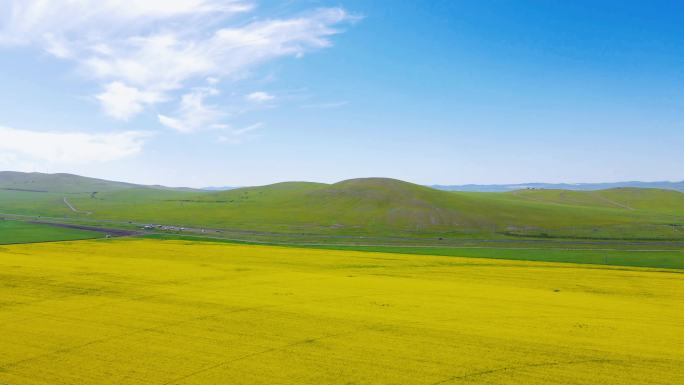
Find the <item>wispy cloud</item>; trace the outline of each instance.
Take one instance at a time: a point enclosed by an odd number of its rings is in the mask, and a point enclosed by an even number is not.
[[[205,95],[195,90],[198,81],[208,79],[215,85],[222,79],[238,79],[264,62],[287,56],[299,57],[308,52],[329,47],[331,43],[330,37],[341,32],[340,26],[357,18],[341,8],[323,8],[288,18],[276,19],[251,19],[246,24],[233,19],[254,9],[254,2],[242,0],[157,0],[135,1],[113,0],[56,0],[50,1],[28,0],[5,0],[0,3],[0,45],[9,46],[16,45],[35,46],[56,57],[76,63],[84,75],[98,83],[102,90],[95,96],[108,116],[122,120],[128,120],[152,106],[162,103],[176,102],[176,116],[160,114],[159,119],[161,123],[178,131],[189,132],[197,131],[198,127],[211,124],[212,109],[203,105]],[[262,102],[270,100],[274,97],[262,90],[249,95],[249,101]]]
[[[44,44],[46,39],[58,37],[74,44],[78,43],[112,38],[122,35],[122,28],[134,35],[146,32],[153,28],[153,23],[177,20],[181,18],[197,18],[211,16],[225,17],[249,11],[255,7],[253,3],[241,0],[157,0],[134,1],[120,0],[5,0],[0,3],[0,43],[8,45]],[[77,36],[86,31],[97,32],[97,36]]]
[[[145,132],[133,131],[97,134],[78,132],[45,132],[17,129],[0,126],[0,150],[5,158],[17,161],[45,161],[53,163],[83,164],[95,162],[106,162],[131,157],[141,152],[146,139],[151,135]]]
[[[227,131],[218,138],[219,142],[227,143],[232,144],[238,144],[242,143],[247,140],[254,137],[254,135],[251,135],[252,132],[257,130],[263,126],[263,123],[259,122],[246,127],[240,129],[230,130]]]
[[[267,102],[272,100],[276,97],[264,91],[257,91],[249,94],[244,97],[249,101],[259,103]]]
[[[181,99],[180,106],[175,117],[162,114],[158,114],[158,118],[160,123],[167,127],[182,133],[190,133],[217,127],[220,124],[216,122],[226,115],[218,107],[206,104],[205,99],[211,96],[218,95],[219,91],[215,88],[211,87],[203,87],[194,89],[190,92],[183,95]]]
[[[312,104],[308,104],[300,106],[300,108],[305,109],[331,109],[343,107],[349,104],[349,102],[347,101],[338,101],[334,102],[320,103]]]

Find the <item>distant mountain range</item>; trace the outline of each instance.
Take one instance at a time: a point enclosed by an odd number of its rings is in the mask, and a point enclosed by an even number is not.
[[[241,187],[225,186],[211,186],[207,187],[202,187],[201,190],[208,191],[226,191],[235,189]]]
[[[504,192],[528,189],[545,189],[564,190],[583,191],[602,190],[616,188],[649,188],[673,190],[677,191],[684,192],[684,181],[676,182],[663,181],[659,182],[649,182],[630,181],[626,182],[600,183],[578,183],[574,184],[562,183],[537,183],[480,185],[476,184],[458,185],[432,185],[431,187],[439,190],[450,191],[477,192]]]

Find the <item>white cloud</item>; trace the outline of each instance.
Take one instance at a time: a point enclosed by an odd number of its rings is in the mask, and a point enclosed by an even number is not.
[[[272,95],[262,91],[257,91],[251,93],[247,95],[246,96],[245,98],[250,101],[260,103],[266,102],[274,99],[275,97]]]
[[[156,103],[164,99],[159,93],[141,91],[134,87],[130,87],[118,81],[107,84],[104,91],[96,97],[101,103],[106,114],[117,119],[126,120],[142,111],[145,105]]]
[[[0,45],[34,45],[57,57],[74,61],[88,77],[100,83],[105,91],[97,96],[105,111],[114,118],[126,120],[142,112],[146,107],[168,100],[178,92],[188,96],[193,82],[204,79],[215,86],[222,78],[239,79],[263,62],[283,57],[299,57],[310,51],[331,46],[330,37],[340,32],[338,24],[357,19],[340,8],[323,8],[296,17],[260,20],[254,18],[245,23],[231,23],[231,18],[254,9],[252,1],[238,0],[156,0],[135,1],[113,0],[2,0],[0,4]],[[165,116],[176,121],[163,118],[167,126],[182,127],[177,124],[178,118]],[[184,99],[180,99],[179,109],[183,109]],[[263,98],[273,97],[264,93]]]
[[[130,131],[114,133],[94,134],[78,132],[44,132],[16,129],[0,126],[0,148],[4,158],[16,161],[45,161],[53,163],[82,164],[94,162],[105,162],[117,160],[136,155],[141,152],[146,138],[150,136],[150,133]]]
[[[209,87],[205,88],[197,88],[182,96],[180,106],[177,112],[177,116],[173,117],[161,114],[157,114],[160,123],[181,133],[190,133],[211,128],[219,128],[222,126],[214,122],[226,115],[215,106],[205,104],[205,99],[210,96],[214,96],[218,94],[218,90],[214,88]]]
[[[167,127],[175,130],[179,132],[191,132],[186,125],[181,119],[175,118],[161,114],[158,114],[158,119],[161,124]]]

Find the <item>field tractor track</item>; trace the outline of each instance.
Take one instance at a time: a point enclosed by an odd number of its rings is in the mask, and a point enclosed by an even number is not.
[[[63,201],[64,203],[72,212],[81,214],[90,215],[93,213],[89,211],[81,211],[77,209],[70,203],[66,197],[63,197]]]

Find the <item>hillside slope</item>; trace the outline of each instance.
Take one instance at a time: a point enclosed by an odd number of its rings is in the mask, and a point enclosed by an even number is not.
[[[62,173],[55,174],[33,173],[26,173],[6,171],[0,171],[0,189],[23,191],[36,192],[75,193],[115,191],[125,189],[139,187],[138,185],[122,182],[116,182]]]
[[[524,199],[541,202],[564,204],[569,205],[614,208],[629,210],[644,210],[667,213],[684,213],[684,204],[683,193],[671,190],[657,189],[625,188],[614,188],[604,190],[590,191],[546,190],[520,190],[509,193]]]
[[[9,190],[35,192],[68,193],[68,194],[79,193],[106,192],[133,189],[177,190],[182,191],[187,191],[192,189],[178,188],[172,188],[161,186],[149,186],[123,182],[118,182],[63,173],[50,174],[33,172],[34,173],[28,173],[8,171],[0,171],[0,189]]]

